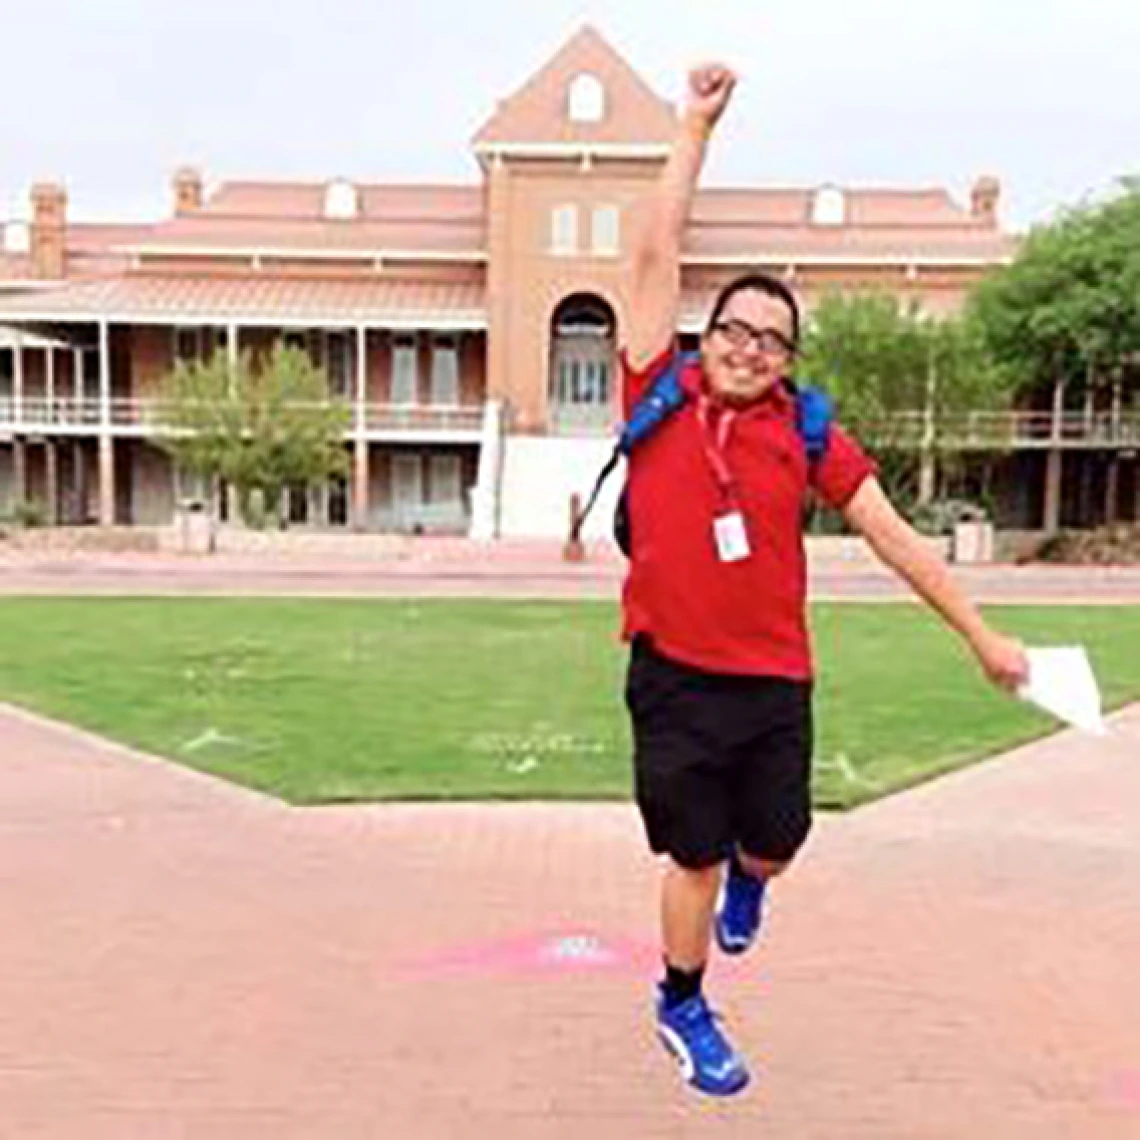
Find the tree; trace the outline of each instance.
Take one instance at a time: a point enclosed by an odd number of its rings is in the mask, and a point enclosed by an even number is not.
[[[307,485],[348,473],[348,462],[342,438],[351,418],[347,404],[329,401],[327,379],[302,350],[277,345],[262,367],[256,367],[250,353],[243,353],[233,364],[221,350],[207,362],[179,363],[163,384],[161,419],[166,430],[158,442],[184,470],[208,480],[214,489],[222,479],[237,489],[243,514],[249,519],[253,514],[251,492],[260,492],[265,513],[280,517],[284,488],[294,485]]]
[[[905,305],[889,294],[827,295],[813,313],[804,339],[803,374],[832,394],[844,424],[875,448],[885,485],[904,505],[917,499],[919,469],[914,458],[923,451],[947,464],[951,454],[945,447],[963,412],[998,409],[1007,406],[1010,383],[1009,371],[995,367],[987,356],[978,328],[972,321],[960,318],[935,319],[924,316],[915,304]]]
[[[1054,224],[1033,229],[1013,262],[982,282],[971,299],[971,310],[994,357],[1020,374],[1022,389],[1080,380],[1094,386],[1117,379],[1124,369],[1140,361],[1140,179],[1124,180],[1117,196],[1098,205],[1087,204],[1065,212]]]

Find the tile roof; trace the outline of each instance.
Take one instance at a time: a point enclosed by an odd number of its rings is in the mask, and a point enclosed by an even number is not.
[[[263,324],[287,323],[362,324],[379,327],[483,327],[486,323],[485,286],[480,282],[437,282],[405,279],[287,278],[264,276],[202,276],[134,274],[62,285],[58,288],[0,297],[0,322],[107,319],[146,323],[201,320]]]

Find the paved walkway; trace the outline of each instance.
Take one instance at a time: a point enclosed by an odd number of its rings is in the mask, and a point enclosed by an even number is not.
[[[793,1140],[1087,1140],[1140,1137],[1140,827],[1140,708],[1118,714],[1105,741],[1064,735],[848,816],[822,820],[805,861],[779,891],[764,950],[742,966],[716,962],[710,984],[761,1076],[755,1088],[731,1103],[707,1102],[684,1090],[650,1032],[655,874],[628,806],[401,806],[297,810],[0,706],[0,1137],[25,1140],[665,1140],[775,1137]]]
[[[542,598],[617,597],[626,564],[610,543],[598,543],[584,563],[564,563],[559,543],[538,541],[483,544],[464,541],[423,539],[397,547],[386,557],[317,557],[310,555],[225,555],[205,556],[36,552],[0,547],[0,594],[191,595],[538,597]],[[978,601],[1005,602],[1140,604],[1140,567],[1007,566],[954,566],[955,574]],[[897,600],[911,597],[907,587],[868,556],[851,559],[816,560],[811,567],[811,593],[818,600]]]

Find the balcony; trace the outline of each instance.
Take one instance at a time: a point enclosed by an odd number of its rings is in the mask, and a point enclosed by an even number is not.
[[[1089,416],[1082,412],[1066,412],[1057,417],[1050,412],[958,412],[939,417],[935,426],[936,442],[940,449],[967,451],[1005,451],[1061,448],[1066,449],[1126,449],[1140,446],[1140,410],[1117,414],[1099,413]],[[927,428],[925,413],[906,412],[897,414],[864,432],[870,445],[917,449],[922,446]]]
[[[364,404],[360,419],[365,439],[381,442],[478,442],[481,438],[484,413],[484,405],[416,405]],[[104,422],[101,402],[96,398],[56,397],[50,400],[40,397],[24,397],[18,401],[9,395],[0,398],[0,432],[36,435],[94,435],[100,431]],[[163,432],[161,402],[154,398],[116,398],[109,400],[106,425],[112,435],[139,438]],[[346,431],[346,439],[355,437],[356,429]]]
[[[1140,449],[1140,411],[1130,410],[1121,414],[1066,412],[1056,419],[1051,412],[965,412],[940,417],[936,424],[937,444],[943,449],[968,451],[1046,449]],[[359,419],[365,438],[374,442],[451,442],[478,443],[482,437],[484,405],[400,405],[371,403],[363,405]],[[0,396],[0,433],[40,435],[95,435],[103,425],[101,405],[97,398],[54,397],[25,397],[17,402],[12,396]],[[107,426],[112,435],[139,438],[163,432],[161,405],[156,398],[115,398],[109,401]],[[922,445],[927,424],[923,412],[901,412],[860,432],[871,446],[889,446],[918,450]],[[346,432],[346,438],[356,437],[355,427]]]

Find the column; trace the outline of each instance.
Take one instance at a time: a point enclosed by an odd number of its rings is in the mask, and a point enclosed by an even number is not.
[[[24,388],[24,358],[23,333],[16,331],[13,346],[13,404],[14,420],[16,424],[21,424],[24,420],[23,402]]]
[[[84,524],[89,516],[89,483],[88,450],[83,439],[77,439],[74,443],[74,479],[76,510],[76,523]]]
[[[227,360],[230,372],[229,379],[231,396],[236,382],[237,370],[240,358],[239,331],[236,325],[232,324],[227,327],[226,347],[227,351]],[[226,485],[226,514],[229,525],[233,526],[244,522],[242,516],[239,489],[231,484]]]
[[[933,501],[935,493],[936,473],[935,446],[935,409],[937,386],[937,370],[932,347],[927,360],[927,381],[925,394],[918,494],[918,504],[927,505]]]
[[[27,502],[28,495],[27,474],[27,445],[26,440],[16,436],[13,440],[13,503],[14,507],[20,507]]]
[[[353,505],[353,525],[356,530],[363,531],[367,529],[369,513],[369,495],[370,473],[368,441],[358,436],[354,442]]]
[[[367,427],[366,405],[367,401],[367,331],[363,326],[356,329],[356,373],[354,419],[354,453],[352,491],[352,520],[354,529],[361,532],[367,529],[369,510],[369,453],[366,435]]]
[[[46,420],[50,423],[57,422],[54,403],[55,399],[55,345],[49,345],[44,348],[45,366],[45,393],[47,408]]]
[[[927,505],[933,501],[935,495],[936,477],[936,464],[933,450],[924,446],[921,454],[920,465],[918,495],[918,504]]]
[[[59,481],[58,444],[55,439],[48,439],[45,444],[46,498],[47,526],[58,526],[60,522],[60,502]]]
[[[1047,456],[1044,515],[1043,525],[1046,532],[1052,533],[1059,530],[1063,471],[1063,452],[1058,448],[1053,448]]]
[[[114,458],[114,443],[112,438],[110,341],[109,324],[105,321],[99,323],[100,431],[98,443],[99,459],[98,471],[99,483],[99,522],[102,527],[114,526],[116,515],[115,507],[116,501]]]
[[[1114,454],[1110,457],[1107,477],[1105,511],[1105,522],[1110,525],[1116,522],[1118,514],[1119,484],[1119,476],[1120,460],[1118,455]]]

